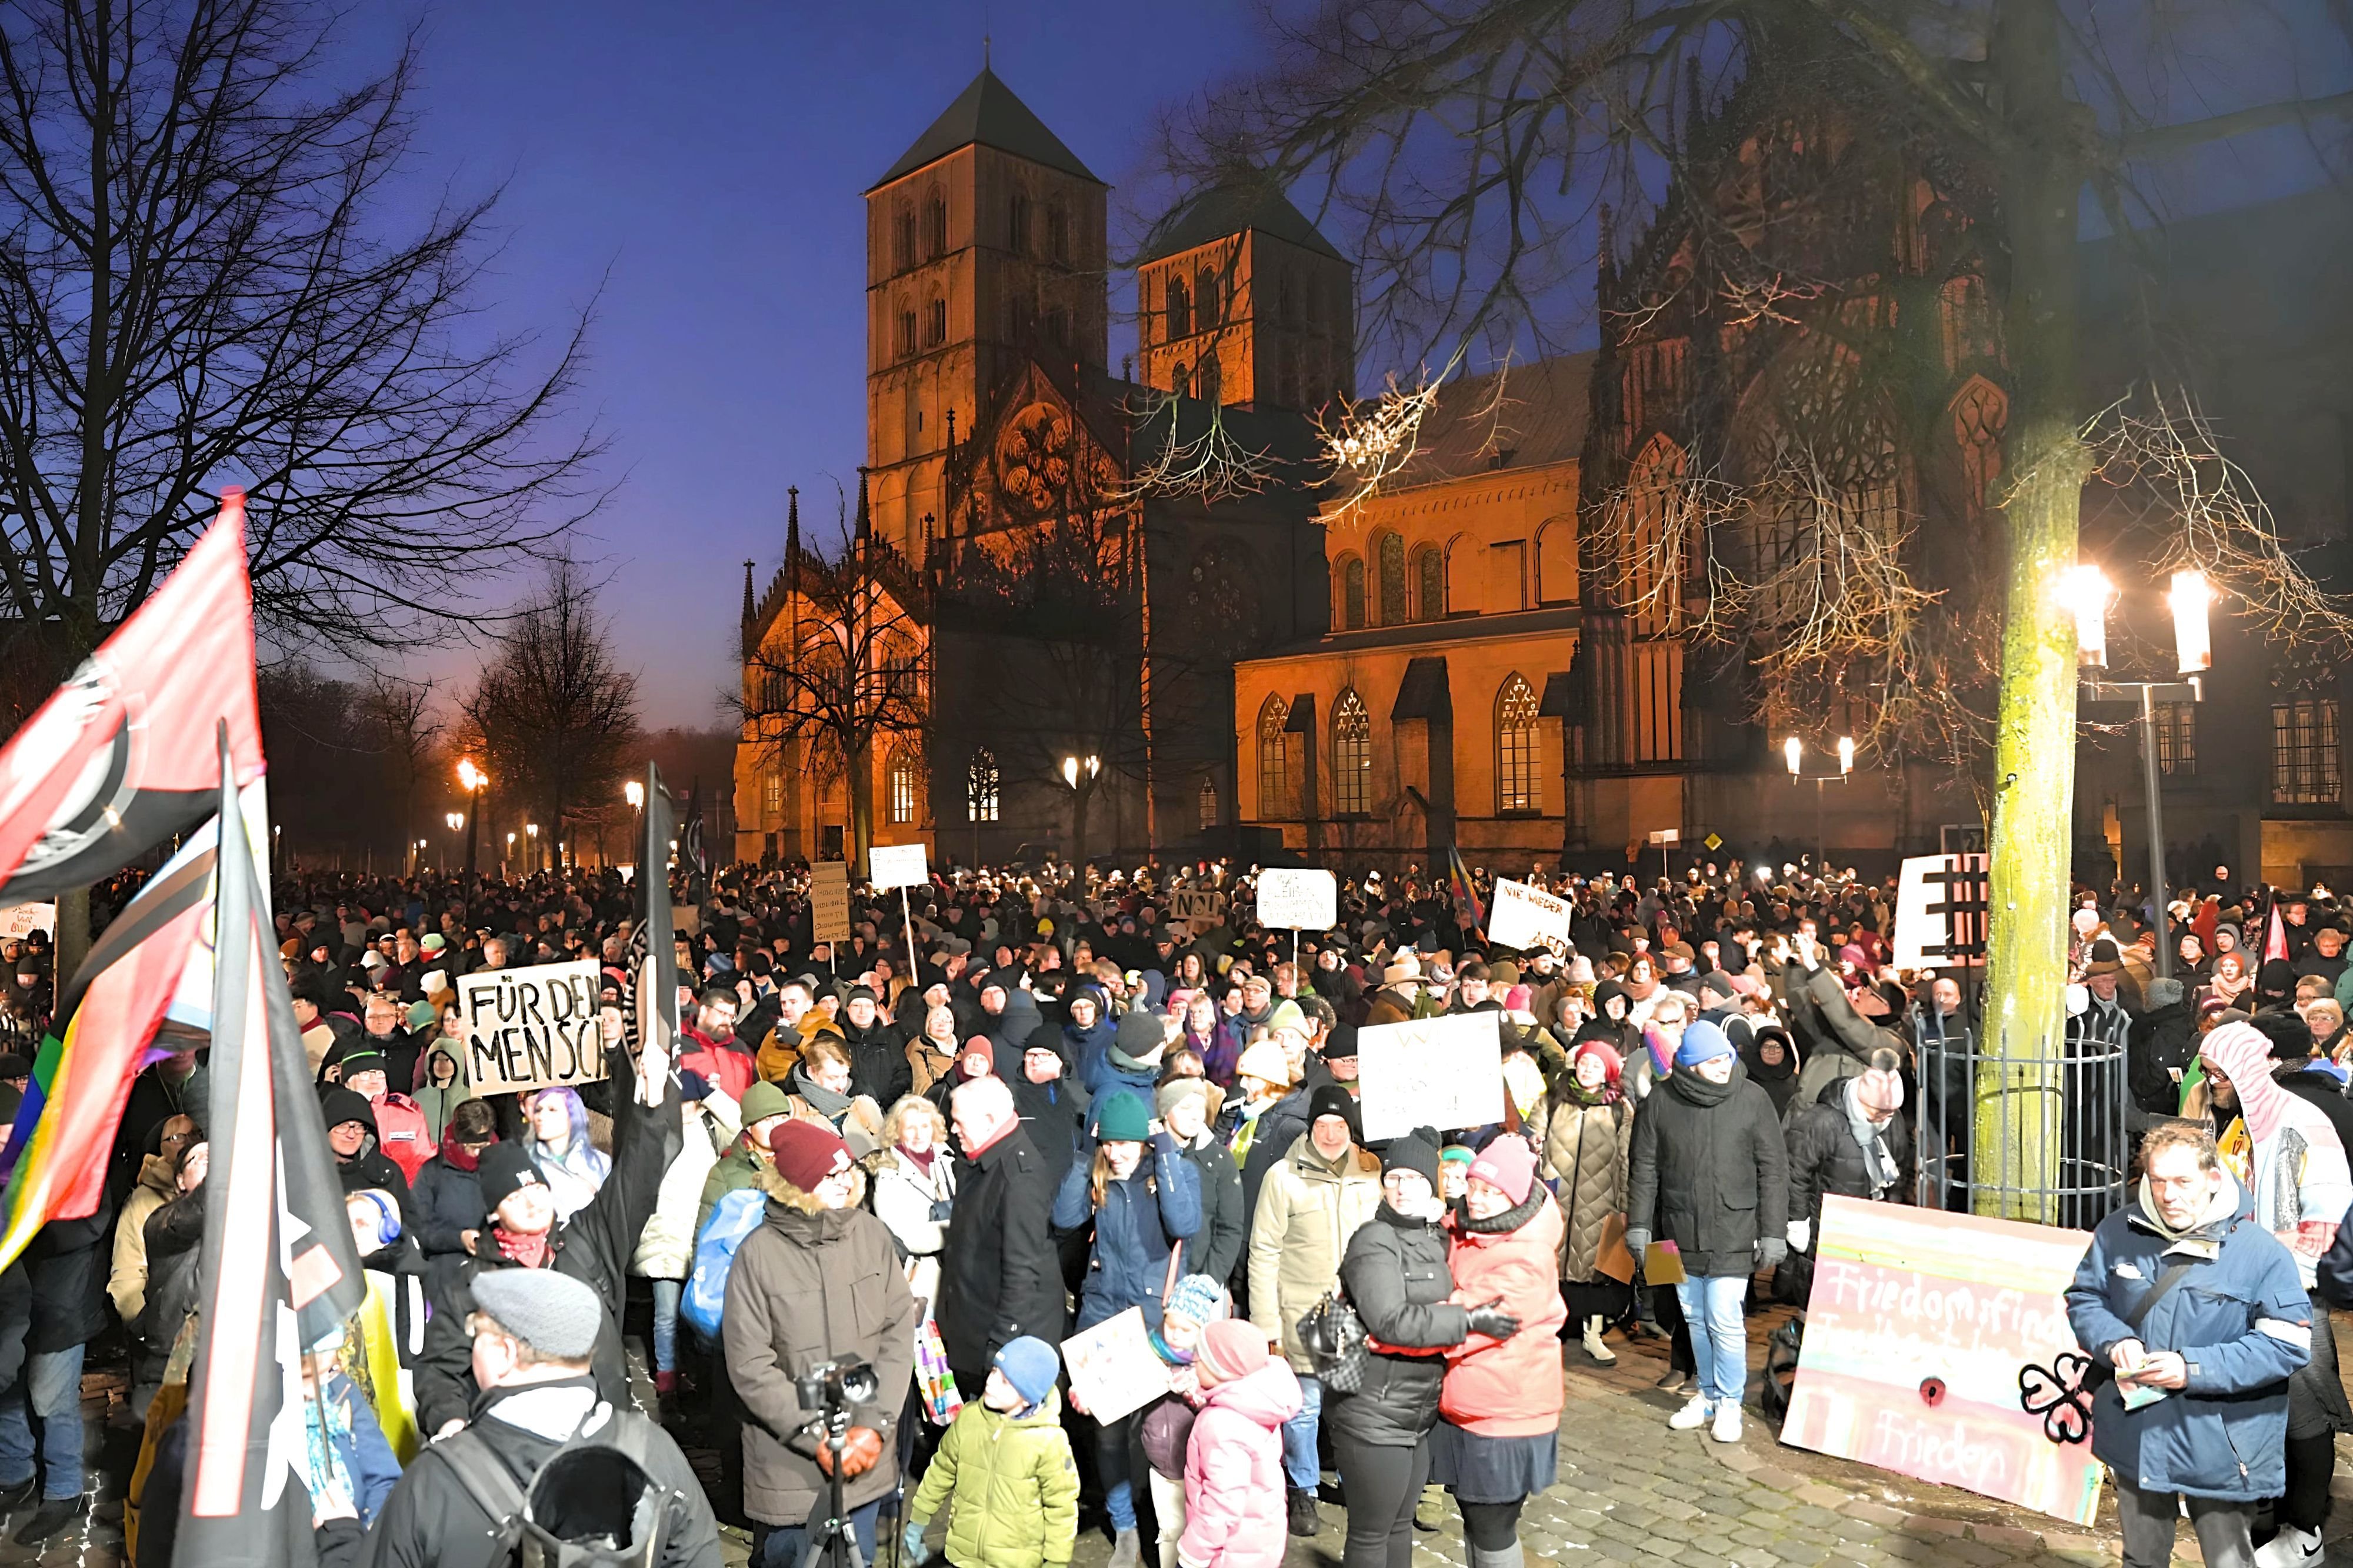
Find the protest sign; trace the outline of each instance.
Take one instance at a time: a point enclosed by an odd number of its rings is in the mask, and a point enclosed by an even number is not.
[[[1398,1137],[1423,1125],[1444,1131],[1501,1123],[1504,1114],[1498,1012],[1479,1012],[1366,1027],[1357,1031],[1363,1137],[1370,1142]]]
[[[1570,908],[1567,903],[1529,885],[1499,878],[1495,882],[1489,911],[1488,934],[1494,943],[1524,952],[1548,949],[1565,961],[1572,954],[1569,940]]]
[[[811,867],[810,895],[814,940],[822,942],[846,942],[851,939],[847,862],[824,860]]]
[[[1901,862],[1891,965],[1899,969],[1971,967],[1984,964],[1988,925],[1987,857],[1979,853],[1909,858]]]
[[[878,889],[923,885],[929,880],[925,846],[919,842],[906,845],[873,846],[869,848],[870,883]]]
[[[0,910],[0,940],[22,940],[36,930],[54,936],[57,931],[56,904],[50,901],[13,905]]]
[[[1336,924],[1336,881],[1329,870],[1269,868],[1259,876],[1256,904],[1258,920],[1264,928],[1300,931],[1324,931]]]
[[[1833,1196],[1823,1199],[1818,1257],[1799,1366],[1781,1441],[1937,1483],[1959,1487],[2087,1526],[2097,1510],[2102,1472],[2090,1449],[2090,1394],[2081,1384],[2088,1366],[2067,1321],[2063,1297],[2092,1238],[2084,1232]]]
[[[1141,1309],[1132,1307],[1100,1324],[1063,1341],[1060,1346],[1073,1394],[1090,1416],[1101,1423],[1114,1422],[1169,1391],[1169,1369],[1153,1348]]]
[[[1171,890],[1168,897],[1168,913],[1171,920],[1187,921],[1201,920],[1213,921],[1224,919],[1229,904],[1228,897],[1224,892],[1210,889],[1182,889]]]
[[[605,1077],[605,1055],[596,1017],[601,970],[594,959],[508,970],[480,972],[459,978],[458,992],[465,1030],[466,1080],[480,1096],[596,1080]]]

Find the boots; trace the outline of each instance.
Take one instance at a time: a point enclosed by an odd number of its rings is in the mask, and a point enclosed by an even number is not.
[[[1115,1531],[1113,1547],[1109,1561],[1109,1568],[1140,1568],[1140,1538],[1136,1529],[1132,1527]]]
[[[1520,1542],[1515,1540],[1508,1548],[1493,1552],[1483,1551],[1465,1541],[1471,1568],[1524,1568],[1524,1552]]]
[[[1288,1517],[1288,1532],[1294,1537],[1312,1538],[1320,1531],[1320,1520],[1315,1493],[1312,1490],[1293,1488],[1288,1489],[1287,1504]]]
[[[1613,1363],[1618,1359],[1614,1352],[1607,1346],[1602,1337],[1607,1320],[1598,1314],[1585,1318],[1582,1337],[1582,1348],[1593,1361],[1605,1364]]]
[[[658,1394],[660,1398],[667,1399],[676,1396],[678,1385],[678,1373],[674,1371],[656,1372],[654,1379]]]
[[[1448,1494],[1442,1486],[1433,1483],[1425,1485],[1411,1520],[1415,1529],[1434,1533],[1442,1527],[1447,1509]]]

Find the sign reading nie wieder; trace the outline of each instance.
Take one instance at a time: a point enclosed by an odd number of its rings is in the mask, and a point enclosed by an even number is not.
[[[567,963],[479,973],[459,977],[457,987],[466,1034],[466,1079],[478,1094],[486,1095],[598,1080],[605,1077],[605,1054],[597,1021],[600,968],[593,959]]]

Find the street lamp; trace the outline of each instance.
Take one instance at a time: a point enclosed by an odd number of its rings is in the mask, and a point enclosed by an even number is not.
[[[528,873],[536,873],[540,868],[537,847],[539,826],[536,823],[525,823],[524,831],[529,840]]]
[[[2170,978],[2172,959],[2167,917],[2160,761],[2156,718],[2157,704],[2202,701],[2202,673],[2211,667],[2210,609],[2217,595],[2201,571],[2187,569],[2173,573],[2166,598],[2173,623],[2178,679],[2170,681],[2123,681],[2105,679],[2105,613],[2116,595],[2098,566],[2084,563],[2062,574],[2059,598],[2073,611],[2077,624],[2083,700],[2089,701],[2134,700],[2138,701],[2146,809],[2148,816],[2150,897],[2156,978]]]
[[[511,831],[505,835],[504,847],[501,856],[501,874],[502,879],[508,874],[508,864],[516,844],[517,835]]]
[[[471,877],[477,870],[477,823],[480,814],[480,794],[490,781],[489,776],[469,757],[460,759],[457,766],[458,779],[470,802],[466,818],[467,836],[466,873]]]
[[[1804,747],[1801,739],[1793,735],[1784,740],[1783,752],[1786,765],[1794,784],[1814,783],[1817,795],[1817,853],[1816,876],[1820,877],[1827,868],[1824,826],[1823,789],[1830,782],[1845,782],[1852,771],[1856,744],[1852,737],[1839,737],[1835,747],[1839,766],[1837,773],[1806,774],[1803,770]]]
[[[1061,773],[1066,784],[1073,793],[1073,858],[1082,866],[1085,862],[1085,809],[1088,792],[1080,788],[1082,767],[1090,784],[1100,773],[1101,763],[1099,755],[1089,755],[1082,761],[1075,755],[1066,755],[1062,760]]]
[[[625,799],[633,810],[642,809],[645,797],[645,789],[641,782],[633,779],[625,783],[624,789]]]

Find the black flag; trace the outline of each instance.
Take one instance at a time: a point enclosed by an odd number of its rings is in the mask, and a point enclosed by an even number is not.
[[[657,1047],[667,1059],[673,1058],[680,1020],[676,983],[677,965],[669,870],[671,840],[676,831],[675,805],[664,787],[658,766],[649,763],[646,781],[643,840],[635,880],[645,900],[637,935],[638,952],[632,977],[636,986],[636,1005],[630,1017],[640,1047]]]
[[[312,1562],[312,1503],[301,1465],[307,1447],[300,1354],[360,1307],[365,1288],[281,966],[278,962],[225,740],[222,743],[208,1173],[199,1297],[203,1304],[190,1390],[188,1454],[174,1562],[184,1565],[275,1565]]]

